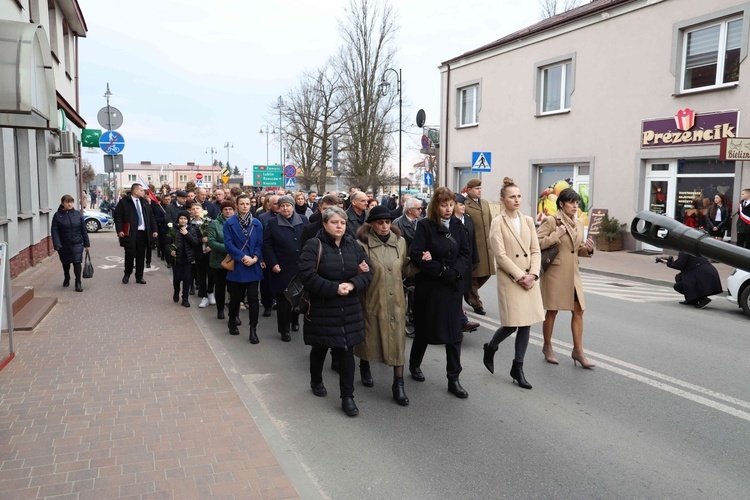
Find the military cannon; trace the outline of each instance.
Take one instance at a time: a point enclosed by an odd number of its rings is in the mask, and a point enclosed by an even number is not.
[[[671,218],[648,211],[640,211],[631,222],[631,233],[636,240],[660,247],[680,251],[695,256],[702,256],[750,272],[750,250],[746,249],[712,238],[704,231],[686,226]]]

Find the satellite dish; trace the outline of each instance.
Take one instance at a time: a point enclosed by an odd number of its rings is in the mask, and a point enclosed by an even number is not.
[[[425,123],[426,117],[425,113],[423,109],[420,109],[417,113],[416,120],[416,124],[419,128],[423,127]]]

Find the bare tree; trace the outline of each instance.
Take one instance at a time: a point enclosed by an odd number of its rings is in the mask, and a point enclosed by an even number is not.
[[[546,19],[554,16],[559,13],[568,11],[578,7],[582,4],[581,0],[564,0],[561,2],[557,0],[539,0],[541,11],[542,19]],[[557,10],[559,6],[561,10]]]
[[[94,181],[96,174],[89,160],[84,158],[81,162],[81,176],[83,184],[87,185]]]
[[[344,133],[341,138],[341,150],[344,154],[342,172],[352,185],[363,189],[380,186],[385,169],[385,162],[389,154],[388,133],[395,128],[387,113],[397,105],[395,91],[384,96],[379,90],[386,69],[392,66],[394,59],[394,38],[397,29],[394,12],[388,0],[349,0],[344,17],[338,25],[344,43],[338,54],[337,66],[341,76],[342,113]]]

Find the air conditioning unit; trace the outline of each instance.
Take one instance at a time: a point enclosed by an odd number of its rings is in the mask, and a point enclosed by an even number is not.
[[[62,131],[60,135],[60,155],[67,157],[73,157],[77,156],[77,137],[73,131]]]

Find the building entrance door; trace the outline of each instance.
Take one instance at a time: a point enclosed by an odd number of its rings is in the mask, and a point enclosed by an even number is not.
[[[669,207],[674,207],[675,201],[674,176],[676,165],[676,161],[667,161],[662,160],[647,163],[647,170],[644,191],[644,200],[645,204],[644,209],[658,214],[672,217],[672,212]],[[642,249],[657,252],[659,252],[663,249],[643,242]]]

